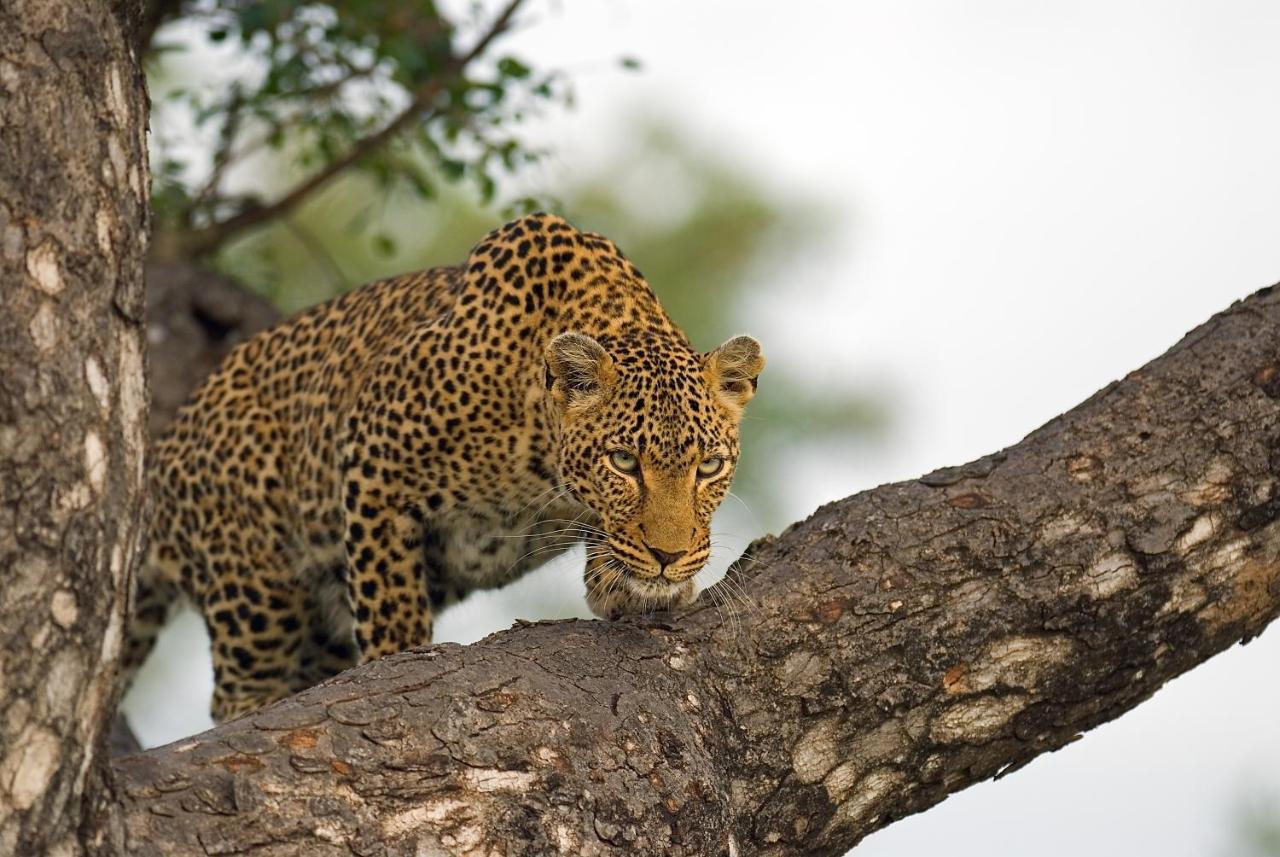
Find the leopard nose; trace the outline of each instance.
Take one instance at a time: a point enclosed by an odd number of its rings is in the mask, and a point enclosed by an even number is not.
[[[673,564],[688,552],[685,550],[670,552],[664,551],[646,544],[647,548],[660,565],[664,568]]]

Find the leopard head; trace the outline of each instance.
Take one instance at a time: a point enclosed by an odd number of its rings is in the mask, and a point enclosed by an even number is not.
[[[705,565],[711,551],[710,521],[729,489],[739,456],[739,421],[765,362],[759,343],[749,336],[737,336],[711,352],[699,355],[680,338],[657,335],[596,339],[578,332],[566,332],[551,341],[545,351],[548,396],[560,423],[559,467],[561,479],[599,521],[599,530],[588,539],[588,604],[601,617],[666,608],[693,600],[693,576]]]

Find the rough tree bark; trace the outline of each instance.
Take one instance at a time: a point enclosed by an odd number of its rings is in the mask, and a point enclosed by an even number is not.
[[[867,834],[977,781],[1007,772],[1137,705],[1172,677],[1262,630],[1280,609],[1280,291],[1264,290],[1208,321],[1166,354],[996,456],[841,500],[755,548],[755,562],[733,573],[757,605],[736,619],[705,599],[679,616],[521,625],[468,647],[444,645],[387,658],[200,736],[117,762],[131,846],[137,854],[217,853],[294,854],[840,854]]]
[[[129,575],[138,538],[147,406],[143,362],[141,265],[145,246],[149,182],[145,158],[146,96],[137,58],[129,45],[140,15],[140,3],[3,1],[0,7],[0,268],[4,307],[0,318],[0,671],[0,854],[109,853],[122,845],[123,830],[104,759],[102,736],[115,702],[115,662],[126,612]]]

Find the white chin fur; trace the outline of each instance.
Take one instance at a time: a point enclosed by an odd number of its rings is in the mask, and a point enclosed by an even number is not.
[[[661,578],[638,579],[629,574],[625,579],[627,588],[633,597],[646,604],[649,609],[667,609],[692,601],[696,596],[696,589],[691,592],[691,581],[671,582]]]

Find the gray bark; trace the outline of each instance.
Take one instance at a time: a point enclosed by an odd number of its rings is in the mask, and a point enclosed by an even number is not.
[[[1210,320],[1163,356],[997,455],[841,500],[753,548],[755,559],[732,574],[755,605],[735,616],[706,597],[683,613],[617,621],[522,624],[469,647],[442,645],[383,659],[198,737],[116,762],[131,848],[137,853],[374,854],[841,854],[867,834],[982,779],[1005,774],[1139,704],[1172,677],[1262,630],[1280,610],[1280,291],[1264,290]]]
[[[139,536],[147,405],[143,360],[141,267],[145,241],[149,183],[144,135],[147,104],[142,76],[131,43],[141,4],[6,1],[0,3],[0,278],[4,310],[0,314],[0,658],[0,854],[112,852],[122,844],[123,832],[103,749],[104,727],[115,705],[115,663],[122,639],[131,569]]]

